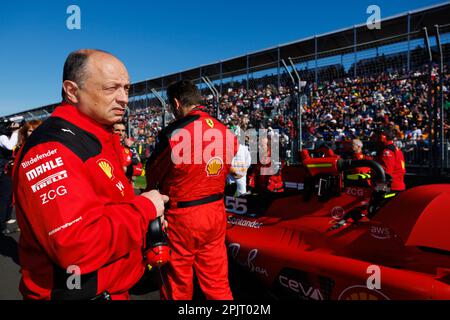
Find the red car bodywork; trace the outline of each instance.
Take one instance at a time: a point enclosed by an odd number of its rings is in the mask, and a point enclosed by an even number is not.
[[[419,186],[403,192],[387,201],[370,220],[365,214],[356,219],[345,217],[349,212],[366,212],[373,191],[368,187],[349,186],[345,183],[340,188],[341,193],[324,200],[316,195],[306,198],[301,190],[293,190],[278,194],[250,195],[239,198],[226,197],[228,217],[227,242],[230,258],[247,269],[263,282],[273,294],[282,299],[339,299],[343,300],[354,299],[372,300],[385,299],[450,299],[450,184]],[[282,176],[295,189],[301,189],[303,177],[312,171],[299,167],[290,167]]]

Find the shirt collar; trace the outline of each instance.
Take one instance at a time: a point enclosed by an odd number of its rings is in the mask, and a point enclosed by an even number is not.
[[[54,111],[51,116],[54,117],[58,117],[70,122],[91,133],[95,135],[101,139],[106,139],[108,140],[115,135],[114,134],[111,128],[105,126],[97,122],[82,112],[75,106],[65,102],[62,102]]]
[[[207,107],[201,106],[197,106],[195,107],[187,114],[191,115],[189,114],[194,114],[200,112],[207,112],[209,111],[205,108]]]

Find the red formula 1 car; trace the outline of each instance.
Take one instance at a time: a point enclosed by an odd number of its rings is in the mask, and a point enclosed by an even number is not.
[[[225,200],[228,213],[227,243],[231,262],[241,265],[252,274],[279,299],[332,299],[345,300],[362,299],[367,300],[390,299],[450,299],[450,184],[444,184],[415,187],[397,195],[390,193],[384,171],[376,162],[367,160],[343,160],[331,152],[315,158],[313,154],[304,150],[302,167],[298,171],[302,181],[287,182],[296,190],[288,190],[283,193],[251,194],[237,198],[227,196]],[[371,168],[372,175],[369,183],[353,172],[362,167]]]

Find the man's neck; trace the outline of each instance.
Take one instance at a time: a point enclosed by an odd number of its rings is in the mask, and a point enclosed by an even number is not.
[[[182,118],[188,115],[193,109],[197,107],[198,106],[193,105],[188,107],[183,107],[181,110],[180,114],[180,118]]]

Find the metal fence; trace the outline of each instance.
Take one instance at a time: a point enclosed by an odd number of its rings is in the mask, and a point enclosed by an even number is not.
[[[442,87],[439,82],[442,76],[446,82],[449,78],[447,66],[450,60],[450,25],[444,25],[435,30],[411,32],[364,43],[358,43],[356,35],[353,45],[327,51],[320,51],[321,45],[315,37],[314,41],[315,53],[291,58],[299,75],[307,84],[302,90],[302,96],[307,98],[306,106],[311,106],[316,98],[313,94],[316,90],[335,82],[351,79],[359,79],[363,82],[380,76],[379,83],[372,84],[395,88],[394,83],[411,79],[425,86],[421,89],[411,88],[413,95],[418,95],[421,100],[417,105],[420,112],[424,114],[423,126],[434,133],[427,141],[428,148],[415,146],[410,140],[403,143],[409,147],[404,150],[407,165],[411,167],[415,166],[449,168],[447,141],[441,149],[442,141],[449,138],[443,130],[443,123],[448,120],[448,90],[441,95]],[[292,118],[298,131],[305,132],[304,123],[299,123],[297,87],[291,80],[291,70],[287,70],[281,66],[280,59],[274,62],[258,65],[259,56],[255,54],[247,57],[246,65],[242,68],[240,76],[228,76],[232,74],[236,74],[237,70],[226,72],[217,69],[200,68],[199,78],[194,80],[207,100],[215,99],[209,85],[205,81],[205,76],[220,73],[211,79],[212,86],[219,92],[219,103],[210,105],[217,107],[229,88],[260,89],[270,87],[275,93],[280,87],[291,88],[291,95],[282,101],[279,107],[283,116]],[[146,114],[144,131],[151,127],[153,122],[162,123],[163,111],[161,104],[147,86],[144,90],[138,90],[138,94],[131,93],[130,102],[130,116],[133,126],[140,125],[134,121],[139,117],[139,111],[145,110]],[[308,146],[307,137],[297,134],[285,149],[295,163],[299,148]],[[165,87],[170,83],[166,83],[157,93],[165,99]],[[273,49],[273,56],[279,58],[279,49]],[[169,123],[171,119],[167,111],[164,122]],[[269,115],[262,121],[265,125]],[[180,77],[172,79],[179,81]]]
[[[289,88],[290,95],[281,102],[277,110],[286,118],[292,118],[295,123],[296,133],[286,149],[294,162],[299,149],[309,145],[305,124],[307,120],[300,117],[300,111],[315,105],[318,90],[326,90],[331,84],[348,79],[358,79],[369,86],[395,87],[395,83],[412,78],[424,88],[412,87],[410,91],[422,100],[417,105],[421,112],[426,114],[422,120],[429,133],[428,143],[429,149],[407,151],[407,165],[414,166],[449,168],[448,145],[449,131],[446,127],[450,106],[448,89],[450,54],[450,24],[441,25],[437,28],[429,24],[426,31],[418,27],[429,13],[425,9],[424,13],[409,14],[383,25],[386,30],[381,38],[376,34],[368,36],[362,27],[356,27],[321,36],[316,36],[294,43],[235,58],[225,61],[162,77],[133,84],[130,94],[129,109],[127,120],[130,124],[129,134],[144,142],[155,127],[166,125],[173,119],[164,104],[166,97],[166,88],[170,83],[187,77],[197,84],[205,98],[215,102],[210,104],[214,114],[220,115],[220,103],[224,93],[230,88],[260,89],[269,86],[275,94],[280,87]],[[303,88],[293,81],[293,67],[283,68],[282,60],[292,59],[293,66],[302,80],[307,82]],[[25,112],[28,120],[33,117],[46,117],[54,106],[50,106]],[[430,11],[445,13],[449,10],[449,6],[441,6]],[[370,82],[373,77],[380,77],[380,81]],[[215,88],[219,94],[217,98],[211,88]],[[261,122],[265,125],[270,114]],[[353,84],[349,83],[348,87],[352,89]],[[441,89],[447,86],[447,92]]]

